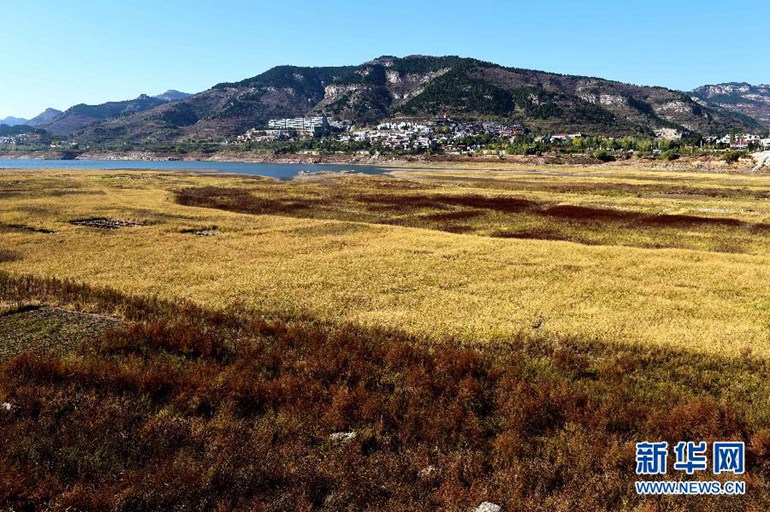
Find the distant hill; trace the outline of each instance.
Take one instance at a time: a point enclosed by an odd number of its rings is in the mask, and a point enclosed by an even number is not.
[[[137,114],[115,118],[87,127],[76,135],[77,140],[98,143],[119,141],[152,142],[194,139],[217,140],[238,135],[255,126],[264,125],[270,118],[301,116],[311,111],[324,97],[328,85],[352,72],[357,67],[304,68],[289,66],[280,66],[255,77],[235,83],[221,83],[208,90],[179,101],[164,104]]]
[[[55,118],[63,113],[62,111],[53,108],[49,108],[37,116],[33,118],[26,123],[28,126],[38,127],[51,121]]]
[[[67,135],[82,129],[91,124],[117,116],[130,114],[144,111],[165,103],[166,101],[141,94],[138,98],[132,100],[109,102],[97,105],[91,105],[81,104],[71,107],[61,114],[46,122],[40,124],[39,126],[56,135]]]
[[[360,125],[371,124],[387,118],[451,116],[460,119],[498,119],[521,123],[538,132],[581,132],[612,135],[639,134],[652,135],[662,129],[702,133],[723,133],[730,128],[744,129],[752,126],[753,121],[722,109],[701,105],[685,93],[660,87],[642,87],[597,78],[573,76],[505,67],[468,58],[419,56],[401,58],[385,56],[361,65],[336,67],[310,67],[280,66],[240,82],[219,84],[204,92],[170,103],[165,103],[86,125],[74,134],[77,140],[85,142],[149,142],[191,140],[219,140],[234,137],[255,126],[264,126],[268,119],[325,113],[334,118],[349,119]]]
[[[116,101],[95,105],[80,104],[72,107],[63,112],[48,110],[44,114],[48,113],[46,119],[37,121],[35,125],[45,129],[51,133],[59,135],[68,135],[83,129],[93,124],[109,119],[143,112],[164,104],[188,98],[192,95],[174,90],[169,90],[162,94],[153,97],[143,94],[135,99],[123,101]]]
[[[10,116],[0,120],[0,125],[15,126],[27,124],[28,120],[22,118],[10,117]]]
[[[770,129],[770,85],[753,85],[746,83],[724,83],[715,85],[706,85],[693,90],[691,94],[706,105],[719,108],[751,118],[757,121],[766,129]]]

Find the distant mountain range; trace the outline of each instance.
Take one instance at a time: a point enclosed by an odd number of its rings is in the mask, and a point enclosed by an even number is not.
[[[746,83],[724,83],[715,85],[707,85],[697,88],[691,93],[694,98],[708,106],[720,108],[740,115],[749,117],[757,121],[766,129],[770,129],[770,85],[753,85]]]
[[[574,76],[507,67],[468,58],[420,56],[398,57],[384,56],[361,65],[332,67],[279,66],[237,83],[221,83],[193,96],[173,90],[153,97],[144,94],[133,100],[109,102],[99,105],[77,105],[63,112],[50,109],[28,123],[58,136],[67,136],[80,143],[148,143],[230,139],[255,127],[266,126],[268,119],[324,114],[340,120],[350,120],[360,126],[394,118],[426,118],[446,116],[462,120],[493,119],[523,124],[536,133],[579,132],[617,136],[683,132],[720,135],[730,130],[755,130],[770,126],[770,87],[735,83],[701,87],[689,93],[658,87],[637,86],[598,78]]]
[[[115,117],[143,111],[163,104],[188,98],[190,94],[174,90],[169,90],[159,95],[151,97],[144,94],[133,100],[108,102],[103,104],[95,105],[80,104],[72,107],[63,112],[52,108],[47,109],[42,113],[30,120],[12,117],[0,119],[0,125],[15,126],[25,125],[43,129],[54,135],[69,135],[93,124]]]
[[[505,67],[468,58],[417,56],[401,58],[385,56],[358,66],[320,67],[279,66],[257,76],[235,83],[223,83],[184,99],[91,124],[74,134],[79,141],[97,143],[132,141],[137,142],[168,142],[190,140],[220,140],[234,137],[254,127],[265,126],[269,119],[322,114],[342,120],[348,119],[359,125],[371,124],[387,118],[448,116],[459,119],[503,119],[522,124],[537,132],[582,132],[613,135],[637,134],[654,135],[662,130],[705,133],[722,133],[731,128],[750,129],[757,123],[726,111],[699,104],[688,94],[659,87],[642,87],[596,78],[572,76]]]
[[[10,117],[5,118],[0,120],[0,125],[13,126],[24,125],[28,123],[28,120],[22,118]]]
[[[64,112],[44,120],[38,121],[36,126],[56,135],[69,135],[84,129],[89,126],[111,118],[139,113],[161,105],[186,98],[191,95],[177,91],[171,90],[160,95],[152,97],[144,94],[135,99],[122,101],[114,101],[96,105],[79,104],[68,109]]]

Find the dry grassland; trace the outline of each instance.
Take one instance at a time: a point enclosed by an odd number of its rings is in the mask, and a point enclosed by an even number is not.
[[[571,337],[610,342],[651,344],[724,355],[770,355],[770,201],[770,181],[763,176],[598,169],[548,169],[537,171],[398,171],[391,177],[340,176],[285,183],[260,178],[151,172],[61,171],[3,171],[0,175],[0,271],[66,278],[129,292],[187,299],[213,308],[237,303],[266,312],[309,314],[318,318],[400,329],[436,340],[452,337],[466,342],[489,343],[522,333],[542,339]],[[106,218],[106,226],[76,225],[71,222]]]

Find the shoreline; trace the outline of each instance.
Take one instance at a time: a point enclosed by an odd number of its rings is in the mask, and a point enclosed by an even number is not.
[[[288,154],[284,155],[229,152],[206,154],[198,152],[181,155],[172,153],[144,151],[111,152],[86,152],[77,154],[59,151],[39,152],[0,152],[0,159],[17,160],[40,160],[63,161],[91,160],[115,162],[126,161],[167,162],[171,161],[272,164],[348,165],[377,167],[389,170],[405,170],[409,169],[428,170],[432,169],[455,170],[513,170],[523,166],[552,167],[600,168],[631,167],[659,171],[743,172],[763,173],[770,172],[768,162],[763,161],[764,168],[752,158],[745,158],[736,163],[729,164],[715,157],[696,157],[684,156],[674,161],[667,161],[637,158],[632,158],[606,162],[602,162],[588,155],[565,154],[485,156],[457,156],[453,155],[427,156],[423,155],[400,157],[359,155],[353,154]]]

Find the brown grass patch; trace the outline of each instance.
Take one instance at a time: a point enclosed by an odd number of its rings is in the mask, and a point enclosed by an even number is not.
[[[506,510],[547,510],[555,503],[567,503],[576,510],[611,511],[661,507],[673,511],[724,511],[724,501],[683,497],[660,500],[641,498],[634,491],[634,443],[640,440],[725,439],[747,441],[749,495],[730,498],[736,510],[761,511],[770,501],[764,456],[768,453],[770,418],[762,405],[770,395],[770,365],[749,356],[735,360],[643,347],[607,346],[568,338],[550,339],[521,336],[494,347],[472,349],[448,342],[432,346],[402,333],[326,323],[310,318],[268,318],[246,310],[212,311],[187,304],[162,303],[60,281],[0,276],[0,299],[15,300],[37,294],[48,300],[72,300],[130,311],[136,320],[96,336],[73,356],[22,354],[0,365],[0,400],[12,405],[0,419],[0,506],[10,509],[103,510],[413,510],[418,509],[467,510],[486,500],[502,504]],[[330,437],[337,432],[356,432],[356,438],[340,443]]]

